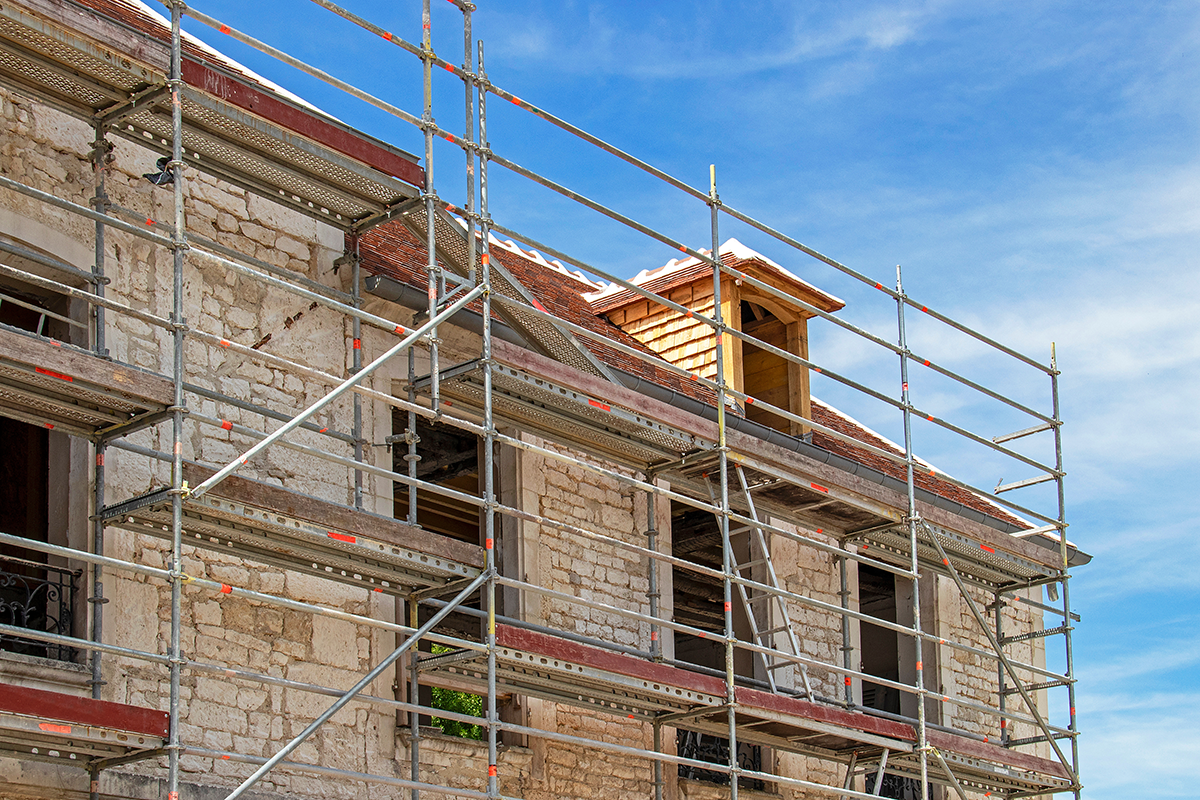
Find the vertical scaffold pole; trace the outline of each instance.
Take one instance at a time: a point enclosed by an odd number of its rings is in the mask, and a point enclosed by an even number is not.
[[[474,126],[475,122],[474,105],[475,101],[474,58],[472,3],[464,3],[462,7],[464,36],[464,55],[463,70],[466,75],[464,83],[465,106],[464,145],[466,168],[466,182],[465,219],[469,270],[468,283],[474,285],[476,278],[476,240],[475,183],[476,179],[475,166],[476,155]]]
[[[659,602],[660,596],[658,585],[658,561],[651,556],[648,560],[648,580],[647,595],[650,617],[657,618],[660,612]],[[652,552],[657,552],[658,533],[657,529],[655,503],[657,495],[648,490],[645,494],[647,506],[647,526],[646,530],[647,548]],[[650,627],[650,654],[653,661],[662,661],[662,655],[660,639],[660,627],[652,623]],[[653,763],[654,800],[662,800],[663,788],[663,763],[656,758]],[[655,720],[653,724],[653,744],[655,755],[661,753],[662,743],[661,723]],[[646,475],[647,482],[653,482],[653,477]]]
[[[1077,732],[1076,703],[1073,662],[1072,624],[1069,582],[1069,554],[1067,545],[1065,507],[1065,478],[1063,465],[1060,406],[1056,346],[1053,342],[1051,348],[1051,379],[1053,427],[1058,510],[1059,532],[1060,540],[1059,545],[1062,575],[1061,579],[1064,622],[1064,638],[1066,666],[1065,677],[1067,685],[1069,708],[1069,718],[1068,731]],[[1070,736],[1073,773],[1076,777],[1075,798],[1079,800],[1082,794],[1079,785],[1079,757],[1077,736]]]
[[[420,713],[414,710],[409,713],[410,733],[410,779],[415,783],[420,782]],[[419,670],[419,644],[408,653],[409,667],[409,702],[415,705],[420,703]],[[409,625],[414,629],[419,628],[419,603],[415,597],[410,597],[408,601]],[[411,791],[411,800],[420,800],[420,790],[414,786]]]
[[[486,122],[486,75],[484,65],[484,50],[482,41],[478,44],[480,152],[480,199],[481,267],[480,284],[485,288],[482,297],[482,360],[484,391],[483,425],[484,431],[483,487],[484,499],[483,509],[487,581],[485,587],[487,615],[487,677],[488,765],[487,796],[493,798],[499,797],[498,774],[498,722],[496,690],[496,556],[494,545],[495,502],[493,462],[495,434],[493,421],[491,348],[492,332],[490,293],[490,251],[489,236],[490,220],[487,169],[489,149]]]
[[[91,552],[97,555],[104,555],[104,523],[99,514],[105,503],[105,473],[104,464],[106,449],[104,441],[97,441],[95,448],[95,459],[93,477],[93,518]],[[106,138],[107,127],[101,122],[95,126],[95,137],[92,154],[94,177],[94,208],[99,214],[107,213],[106,173],[111,145]],[[103,607],[107,602],[103,588],[103,567],[96,562],[91,569],[91,591],[88,601],[91,607],[91,641],[98,643],[103,642]],[[95,226],[95,250],[93,269],[94,282],[93,291],[97,297],[103,297],[105,292],[105,224],[98,219]],[[91,310],[93,321],[93,348],[98,357],[107,356],[105,338],[105,309],[97,303]],[[103,684],[102,653],[95,649],[91,654],[91,677],[89,681],[92,699],[101,699]],[[92,766],[89,770],[89,800],[99,800],[99,769]]]
[[[907,516],[911,554],[910,569],[913,575],[912,596],[913,629],[919,633],[922,629],[920,600],[918,550],[918,523],[915,499],[914,466],[911,425],[912,407],[910,401],[908,369],[909,355],[905,329],[904,298],[900,265],[896,269],[898,340],[902,387],[902,399],[908,511]],[[926,732],[926,712],[923,670],[923,640],[917,634],[914,638],[915,656],[915,686],[917,701],[917,729],[920,772],[920,798],[928,800],[928,754]]]
[[[1003,663],[997,662],[998,684],[998,706],[1001,713],[1000,720],[1001,733],[1000,738],[1000,746],[1006,746],[1011,735],[1008,726],[1008,719],[1004,715],[1007,706],[1006,683],[1006,674]],[[1003,596],[1000,592],[996,592],[994,598],[994,616],[996,640],[1003,647],[1004,642],[1003,625],[1003,610],[1005,606]]]
[[[710,191],[708,201],[710,209],[713,270],[716,380],[717,386],[718,445],[720,504],[720,522],[722,542],[725,661],[727,717],[730,776],[730,800],[737,800],[739,787],[736,728],[735,639],[732,605],[734,559],[730,537],[730,503],[728,477],[729,473],[726,412],[727,389],[724,359],[725,329],[722,307],[719,235],[719,201],[715,178],[715,165],[710,165]]]
[[[841,615],[843,666],[847,672],[844,678],[844,700],[847,707],[853,707],[854,703],[852,680],[848,672],[852,669],[852,652],[850,618],[846,613]],[[848,566],[846,557],[838,558],[839,568],[840,588],[839,595],[841,607],[845,610],[849,610],[850,592],[848,586]]]
[[[423,123],[425,166],[424,197],[426,224],[428,315],[430,319],[435,319],[440,298],[440,273],[436,253],[434,168],[433,154],[434,126],[432,91],[432,77],[433,55],[431,35],[431,15],[430,0],[422,0],[422,48],[424,99]],[[429,332],[428,340],[430,357],[431,395],[434,411],[438,411],[440,391],[437,327]]]
[[[362,307],[361,286],[361,264],[359,244],[359,237],[357,233],[350,236],[351,280],[351,296],[353,308],[358,309]],[[353,406],[354,461],[362,463],[364,458],[363,418],[361,396],[356,391],[352,396]],[[356,374],[362,369],[362,330],[360,317],[354,316],[352,320],[352,360],[351,371]],[[354,507],[359,510],[363,510],[363,470],[354,469]]]
[[[177,0],[171,0],[172,41],[170,86],[172,109],[172,158],[169,165],[173,176],[174,202],[173,257],[173,367],[174,399],[172,411],[172,524],[171,595],[169,732],[168,753],[169,766],[168,785],[168,800],[178,800],[180,761],[179,711],[181,658],[182,532],[182,454],[184,397],[183,392],[184,371],[183,366],[185,323],[183,312],[183,268],[186,245],[183,184],[182,61],[182,41],[181,20],[183,4]]]
[[[107,127],[104,123],[96,123],[92,155],[94,175],[94,191],[93,206],[98,213],[105,214],[108,209],[108,198],[106,190],[106,174],[112,145],[106,139]],[[93,499],[92,552],[97,555],[104,555],[104,523],[99,514],[105,503],[105,472],[104,465],[106,446],[102,440],[95,445]],[[103,587],[103,567],[98,563],[92,565],[92,590],[88,599],[92,617],[91,634],[92,642],[103,642],[103,607],[106,603]],[[98,297],[104,297],[106,280],[105,276],[106,228],[103,221],[97,220],[95,227],[95,243],[93,272],[94,280],[93,292]],[[107,356],[104,307],[97,304],[90,309],[93,320],[93,349],[97,356]],[[102,654],[97,650],[91,652],[91,694],[94,699],[100,699],[103,685]]]

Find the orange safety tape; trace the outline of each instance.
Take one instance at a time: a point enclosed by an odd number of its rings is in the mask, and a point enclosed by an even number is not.
[[[51,370],[40,367],[35,367],[35,372],[69,382],[73,382],[73,377]]]

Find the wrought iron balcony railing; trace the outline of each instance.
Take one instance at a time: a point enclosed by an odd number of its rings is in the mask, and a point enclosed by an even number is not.
[[[64,635],[73,634],[73,609],[77,584],[82,572],[0,554],[0,622],[11,626]],[[62,661],[76,661],[79,654],[75,648],[0,634],[0,650]]]

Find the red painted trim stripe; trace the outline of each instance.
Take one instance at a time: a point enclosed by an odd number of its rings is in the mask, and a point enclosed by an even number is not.
[[[995,554],[995,549],[989,546],[983,544],[979,544],[980,548],[985,551],[991,553]]]
[[[350,543],[354,543],[357,541],[355,536],[352,535],[334,532],[328,532],[327,534],[329,538]]]
[[[810,487],[818,491],[825,493],[829,492],[828,488],[815,483],[810,482]]]
[[[72,729],[71,725],[60,725],[52,723],[39,723],[38,728],[47,732],[71,735]]]
[[[611,411],[611,406],[595,400],[589,398],[588,403],[592,406],[601,410],[606,411]]]

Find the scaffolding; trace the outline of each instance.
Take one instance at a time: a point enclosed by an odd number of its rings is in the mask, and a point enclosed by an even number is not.
[[[165,761],[168,798],[180,797],[182,757],[249,764],[233,800],[275,769],[412,790],[412,796],[511,797],[499,755],[504,735],[603,753],[642,765],[646,797],[662,800],[675,768],[717,775],[732,799],[744,788],[767,785],[818,796],[872,798],[899,777],[917,797],[1080,795],[1069,571],[1084,558],[1067,542],[1057,364],[1028,357],[906,295],[898,269],[893,289],[722,202],[713,173],[706,191],[686,183],[502,88],[488,79],[468,0],[450,0],[461,11],[464,51],[461,65],[434,55],[430,0],[423,0],[421,42],[411,42],[326,0],[312,2],[421,61],[425,106],[411,114],[176,0],[166,28],[115,0],[24,0],[0,5],[0,83],[94,126],[94,197],[75,202],[0,175],[0,188],[77,216],[95,225],[95,263],[89,271],[3,241],[3,251],[52,271],[57,280],[0,263],[0,275],[88,305],[92,323],[87,347],[0,326],[0,414],[87,440],[94,450],[92,532],[86,549],[0,534],[0,543],[89,566],[90,629],[86,637],[0,624],[0,635],[81,649],[90,661],[92,700],[0,685],[0,748],[8,755],[84,767],[98,799],[101,773],[134,761]],[[183,646],[183,587],[387,631],[398,644],[349,690],[189,658]],[[491,216],[493,168],[528,180],[703,265],[712,277],[710,316],[505,226]],[[662,182],[708,211],[712,247],[695,249],[491,150],[488,99],[501,100]],[[187,262],[205,262],[348,319],[352,368],[336,375],[194,327],[184,318]],[[505,263],[496,235],[505,236],[708,328],[715,348],[715,375],[705,377],[548,307]],[[345,233],[351,291],[343,291],[188,232],[185,184],[193,172],[203,172]],[[337,698],[268,758],[188,743],[181,729],[181,677],[189,672]],[[723,256],[719,229],[729,223],[745,226],[895,301],[896,337],[877,335],[747,272]],[[363,134],[215,60],[181,32],[185,15],[418,128],[425,146],[420,159]],[[721,295],[734,280],[856,336],[898,359],[891,392],[875,390],[825,364],[743,333]],[[895,447],[740,391],[729,372],[731,350],[746,344],[889,407],[903,419],[904,442]],[[588,528],[531,511],[496,489],[501,448],[587,474],[644,498],[647,517],[636,542],[600,525]],[[645,563],[646,603],[628,608],[506,569],[502,527],[516,521]],[[405,714],[409,725],[409,775],[358,772],[298,761],[296,749],[351,701]],[[408,610],[394,621],[186,574],[185,545],[393,596]],[[910,350],[904,323],[915,310],[1047,380],[1050,410],[1038,410]],[[185,357],[192,347],[232,354],[328,388],[304,410],[248,402],[197,384]],[[364,310],[364,291],[413,290],[381,275],[363,276],[362,241],[382,226],[398,226],[423,245],[426,304],[407,326]],[[105,639],[104,574],[138,575],[170,588],[169,638],[160,653],[117,645]],[[113,232],[172,254],[171,313],[158,315],[106,294],[106,236]],[[1036,476],[988,491],[939,473],[914,455],[914,418],[996,454]],[[1031,418],[1028,428],[993,438],[920,410],[909,398],[921,369]],[[424,780],[421,721],[431,716],[483,726],[487,769],[472,789]],[[159,182],[173,192],[171,221],[148,220],[112,202],[104,187],[114,136],[161,154]],[[501,695],[536,698],[651,726],[652,748],[502,719]],[[346,506],[234,474],[257,456],[282,447],[353,474]],[[422,479],[419,427],[432,421],[480,441],[477,493]],[[538,624],[519,613],[529,598],[546,598],[649,629],[644,648]],[[169,687],[165,712],[102,701],[106,656],[158,664]],[[662,549],[655,508],[672,505],[716,520],[720,564],[702,565]],[[719,586],[721,618],[714,631],[678,621],[660,601],[660,576],[677,569]],[[108,316],[123,315],[166,333],[171,351],[161,374],[110,359],[105,336]],[[914,654],[911,679],[890,680],[855,667],[851,633],[857,623],[889,630]],[[887,621],[852,607],[848,572],[866,566],[912,585],[905,622]],[[930,573],[948,578],[977,628],[972,643],[930,632],[918,583]],[[169,486],[115,502],[106,491],[105,453],[111,449],[171,465]],[[840,603],[781,580],[774,552],[781,541],[837,565]],[[992,665],[995,703],[945,691],[925,676],[924,661],[970,657]],[[422,504],[439,498],[478,511],[479,545],[424,530]],[[405,430],[391,439],[405,468],[378,466],[363,426],[364,403],[395,410]],[[441,199],[433,180],[435,138],[457,145],[465,156],[466,200],[460,208]],[[222,465],[184,460],[185,444],[194,429],[222,429],[254,443]],[[824,783],[740,758],[743,743],[832,764],[840,779]],[[166,568],[106,554],[109,527],[164,539],[171,545]],[[455,75],[464,89],[466,126],[457,134],[434,123],[434,69]],[[420,687],[432,684],[474,690],[484,698],[482,719],[420,703]],[[663,632],[717,641],[723,666],[705,670],[664,651]],[[390,520],[364,510],[367,475],[403,487],[408,517]],[[802,611],[834,618],[842,657],[827,660],[806,649]],[[1015,658],[1011,645],[1054,637],[1063,641],[1063,671]],[[477,357],[448,364],[440,331],[476,320]],[[680,751],[663,737],[669,729],[724,740],[721,760]],[[932,707],[965,709],[987,720],[999,739],[936,723]],[[862,704],[864,681],[912,698],[910,714],[888,713]],[[401,356],[409,360],[405,396],[370,388],[366,379]],[[744,420],[751,405],[810,434],[770,439]],[[1006,630],[1004,610],[1018,604],[1062,620],[1044,629]],[[869,486],[811,442],[813,431],[876,471]],[[1057,487],[1052,512],[1013,502],[1007,492],[1052,481]],[[931,482],[995,506],[995,515],[939,505]],[[380,676],[407,670],[408,694],[388,699],[364,694]],[[1054,463],[1042,463],[1007,443],[1036,435],[1053,439]],[[262,430],[203,412],[204,401],[258,416]],[[393,338],[368,362],[363,325]],[[160,451],[128,439],[153,428],[172,445]],[[484,622],[478,637],[446,623],[455,616]],[[1049,699],[1061,701],[1063,725],[1050,720]],[[1046,585],[1058,606],[1029,597]],[[348,433],[331,421],[348,412]]]

